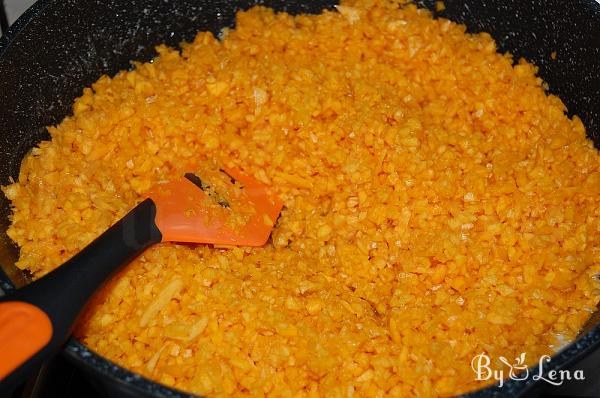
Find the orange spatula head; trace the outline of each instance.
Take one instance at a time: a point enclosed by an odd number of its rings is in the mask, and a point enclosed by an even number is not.
[[[156,186],[148,196],[98,237],[60,267],[28,285],[0,298],[0,385],[8,392],[24,382],[30,373],[39,369],[42,362],[59,351],[71,333],[75,321],[81,313],[85,304],[108,278],[151,246],[162,241],[173,241],[227,245],[260,246],[266,243],[282,207],[282,202],[264,185],[238,170],[221,169],[213,163],[178,174],[179,178]]]
[[[252,177],[243,173],[238,169],[206,169],[184,173],[180,178],[155,186],[147,196],[155,202],[157,210],[155,222],[162,234],[162,242],[168,241],[215,244],[220,245],[261,246],[266,243],[282,208],[283,204],[269,188]]]

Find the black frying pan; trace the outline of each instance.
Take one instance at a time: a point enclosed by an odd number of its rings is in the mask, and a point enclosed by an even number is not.
[[[208,30],[216,33],[224,27],[233,25],[235,11],[249,7],[257,1],[193,0],[133,0],[122,2],[115,0],[40,0],[17,21],[0,41],[0,184],[7,184],[9,177],[17,178],[21,160],[28,151],[40,141],[49,138],[44,126],[56,124],[69,114],[72,101],[81,94],[82,88],[91,84],[103,74],[113,75],[120,70],[129,68],[131,60],[147,61],[154,56],[154,46],[163,42],[175,47],[183,40],[191,40],[197,31]],[[572,115],[577,114],[583,121],[596,147],[600,149],[600,4],[593,0],[446,0],[446,9],[438,15],[467,25],[471,32],[487,31],[496,39],[500,51],[510,51],[517,59],[522,56],[540,67],[540,76],[548,83],[550,92],[559,95]],[[93,378],[94,382],[112,396],[155,396],[182,397],[187,395],[145,379],[113,364],[72,339],[64,350],[64,355]],[[0,288],[7,291],[27,283],[29,277],[13,266],[19,251],[4,233],[8,225],[9,206],[4,196],[0,194],[0,264],[6,276],[0,274]],[[578,339],[552,358],[544,370],[561,369],[600,347],[600,311],[597,311]],[[507,381],[502,388],[495,386],[473,393],[477,397],[536,395],[541,387],[530,378],[525,382]],[[292,13],[315,13],[333,6],[333,1],[265,0],[259,2],[275,9]],[[433,9],[435,1],[421,0],[420,5]],[[556,50],[558,59],[552,61],[550,54]],[[535,367],[529,372],[537,374]]]

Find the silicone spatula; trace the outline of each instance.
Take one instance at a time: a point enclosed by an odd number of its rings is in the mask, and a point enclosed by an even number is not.
[[[43,277],[0,299],[0,370],[1,390],[7,391],[21,382],[46,359],[57,352],[70,335],[74,324],[88,300],[113,274],[151,245],[168,241],[212,244],[216,245],[261,246],[266,243],[282,207],[282,202],[265,186],[252,177],[233,169],[205,170],[210,178],[206,179],[202,172],[181,173],[179,178],[157,185],[148,193],[146,198],[110,228],[68,261]]]

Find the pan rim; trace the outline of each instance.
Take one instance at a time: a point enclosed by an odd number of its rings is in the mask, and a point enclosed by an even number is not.
[[[34,4],[27,9],[14,23],[10,25],[8,29],[0,38],[0,60],[9,49],[12,43],[22,30],[26,28],[26,26],[50,4],[54,0],[37,0]]]

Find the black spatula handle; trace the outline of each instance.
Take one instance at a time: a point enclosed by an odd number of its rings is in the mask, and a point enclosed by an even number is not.
[[[71,334],[73,325],[91,296],[119,269],[132,260],[150,245],[160,242],[162,238],[161,234],[155,223],[156,205],[151,199],[146,199],[110,228],[67,262],[50,273],[7,296],[0,298],[0,347],[8,347],[19,356],[19,347],[23,346],[25,350],[34,351],[20,364],[14,357],[0,355],[0,369],[1,389],[5,391],[21,382],[46,359],[57,352]],[[41,345],[39,335],[40,330],[27,321],[38,322],[43,328],[44,314],[51,323],[51,331],[48,343]],[[38,350],[33,350],[32,345],[37,342],[41,346]],[[33,333],[29,340],[21,338],[28,333]]]

